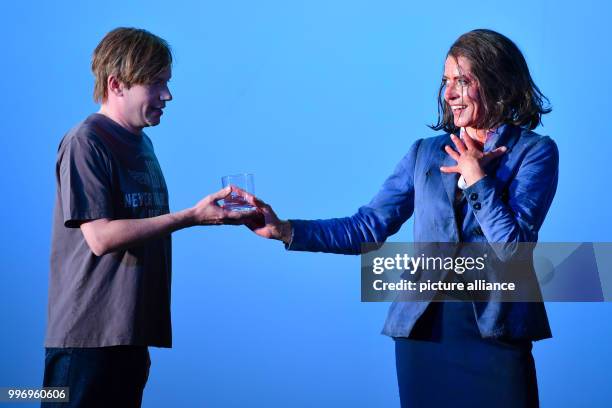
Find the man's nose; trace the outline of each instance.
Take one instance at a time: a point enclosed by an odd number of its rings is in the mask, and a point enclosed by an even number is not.
[[[170,101],[174,98],[173,97],[169,89],[164,90],[166,91],[162,91],[162,92],[160,95],[160,99],[163,101]]]

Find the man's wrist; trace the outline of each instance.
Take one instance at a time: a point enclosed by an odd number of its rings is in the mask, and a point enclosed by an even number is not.
[[[196,220],[195,208],[188,208],[181,211],[176,212],[171,214],[174,218],[175,230],[192,227],[198,224]]]

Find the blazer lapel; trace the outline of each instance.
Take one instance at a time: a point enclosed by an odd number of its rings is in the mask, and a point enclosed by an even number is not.
[[[441,176],[451,208],[452,210],[454,208],[455,196],[459,175],[458,173],[444,173],[440,172]],[[439,162],[441,166],[451,167],[457,164],[454,159],[448,155],[444,149],[445,145],[453,145],[449,135],[447,139],[444,143],[440,148],[440,154],[441,156]],[[454,209],[453,212],[453,217],[454,215]]]
[[[506,164],[511,154],[512,149],[519,139],[521,132],[521,128],[516,126],[506,125],[503,130],[501,135],[495,140],[493,140],[491,146],[486,146],[487,151],[493,150],[504,145],[508,149],[501,157],[486,165],[485,172],[488,174],[495,177],[497,181],[505,185],[505,183],[510,176],[511,169]]]
[[[485,167],[485,172],[500,181],[505,181],[509,176],[509,170],[506,165],[510,152],[520,136],[521,128],[510,125],[506,125],[503,129],[501,134],[495,139],[491,141],[492,147],[486,146],[487,152],[501,146],[506,146],[508,150],[504,155],[490,163]],[[450,212],[454,220],[454,236],[459,237],[458,225],[454,208],[459,173],[444,173],[440,172],[440,174],[448,200]],[[439,149],[438,163],[442,166],[452,167],[456,164],[455,160],[446,153],[443,146],[448,145],[454,147],[449,134]],[[469,211],[468,217],[472,216]]]

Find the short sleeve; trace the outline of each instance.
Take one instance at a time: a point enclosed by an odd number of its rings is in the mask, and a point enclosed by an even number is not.
[[[83,221],[105,218],[114,218],[111,181],[111,171],[107,154],[103,146],[89,137],[70,136],[61,144],[58,156],[57,172],[64,225],[70,228],[78,228]]]

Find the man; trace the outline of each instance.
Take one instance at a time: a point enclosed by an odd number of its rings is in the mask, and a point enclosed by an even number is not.
[[[166,104],[172,97],[167,84],[171,76],[172,55],[168,43],[143,29],[119,28],[107,34],[94,51],[92,65],[95,81],[94,99],[102,103],[99,112],[91,115],[66,134],[59,147],[56,170],[57,192],[53,225],[44,387],[70,387],[70,407],[140,407],[150,364],[148,346],[171,347],[170,294],[171,272],[171,232],[196,225],[243,224],[253,213],[229,212],[216,203],[232,193],[229,187],[204,198],[193,207],[174,213],[169,212],[166,184],[150,140],[142,129],[159,124]]]

